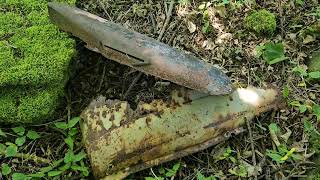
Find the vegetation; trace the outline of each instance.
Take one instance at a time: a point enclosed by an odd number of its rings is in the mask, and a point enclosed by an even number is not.
[[[47,15],[47,1],[31,0],[20,1],[18,0],[10,0],[0,4],[0,66],[0,88],[1,92],[0,101],[0,122],[10,122],[23,123],[40,122],[45,120],[52,115],[59,104],[59,100],[63,94],[63,89],[68,77],[68,70],[70,62],[75,53],[74,46],[74,40],[70,39],[66,34],[60,32],[57,27],[53,26],[49,21]]]
[[[273,34],[276,29],[276,16],[267,10],[263,9],[263,10],[256,11],[246,17],[244,21],[245,21],[245,25],[246,29],[250,30],[260,35],[264,34],[268,34],[269,35]]]

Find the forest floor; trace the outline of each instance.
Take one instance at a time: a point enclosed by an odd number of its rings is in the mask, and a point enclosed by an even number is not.
[[[174,6],[169,23],[160,41],[181,50],[190,52],[208,63],[219,66],[231,79],[234,86],[239,87],[255,86],[263,88],[272,85],[282,91],[287,103],[286,107],[278,111],[269,112],[255,118],[245,132],[215,146],[180,159],[131,175],[129,179],[179,179],[230,179],[246,178],[257,179],[288,179],[300,177],[305,178],[315,173],[314,168],[320,165],[318,159],[320,136],[317,130],[320,118],[320,87],[318,77],[312,78],[307,68],[308,62],[314,52],[319,51],[319,25],[318,32],[309,32],[311,27],[320,20],[320,8],[317,0],[279,0],[260,1],[250,0],[211,0],[210,2],[193,0],[179,0]],[[71,130],[62,130],[53,124],[77,117],[95,97],[102,95],[110,99],[119,99],[128,101],[133,107],[140,101],[149,102],[155,99],[167,98],[172,84],[165,86],[157,86],[162,80],[143,74],[126,97],[123,95],[139,73],[128,67],[118,64],[84,48],[84,43],[78,40],[77,46],[78,54],[74,64],[74,73],[66,89],[66,101],[53,122],[26,128],[35,131],[42,137],[24,144],[22,152],[27,153],[35,153],[45,161],[39,163],[19,158],[12,158],[7,162],[13,171],[29,174],[39,172],[52,172],[48,178],[65,179],[86,179],[91,176],[89,159],[83,158],[78,168],[65,167],[63,160],[67,152],[68,142],[64,139]],[[168,16],[170,2],[159,0],[114,1],[110,0],[81,0],[76,3],[78,7],[153,38],[157,39]],[[257,35],[245,28],[244,19],[254,11],[265,9],[275,14],[277,26],[275,31],[268,35]],[[283,61],[271,65],[266,52],[271,45],[270,52],[284,56]],[[75,153],[81,153],[84,148],[80,136],[76,136],[72,141]],[[46,164],[46,160],[57,163],[56,165]],[[52,167],[52,170],[44,171],[43,167]],[[10,128],[2,130],[10,133]]]

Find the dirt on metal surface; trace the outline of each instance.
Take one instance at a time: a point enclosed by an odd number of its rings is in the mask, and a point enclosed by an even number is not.
[[[101,97],[91,103],[88,107],[82,114],[82,128],[83,138],[91,163],[94,174],[97,178],[116,179],[124,178],[130,174],[207,148],[227,138],[232,134],[237,134],[241,132],[241,126],[247,120],[251,120],[254,116],[266,111],[273,109],[277,109],[282,103],[281,99],[278,99],[279,93],[276,89],[265,89],[248,88],[246,89],[237,89],[233,94],[224,96],[209,96],[199,93],[191,93],[187,90],[173,91],[171,100],[167,102],[160,100],[155,100],[150,103],[140,103],[136,110],[131,109],[129,104],[125,101],[111,100]]]
[[[233,89],[229,78],[220,70],[200,60],[193,56],[184,53],[154,39],[133,31],[129,30],[118,24],[106,20],[82,10],[65,5],[56,3],[49,3],[49,8],[50,20],[64,30],[70,33],[86,42],[88,48],[100,53],[106,57],[131,67],[148,74],[165,79],[186,87],[214,95],[223,95],[232,93]]]

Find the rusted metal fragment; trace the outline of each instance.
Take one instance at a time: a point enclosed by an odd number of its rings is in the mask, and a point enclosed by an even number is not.
[[[220,70],[202,61],[195,57],[182,52],[154,39],[130,30],[118,24],[106,20],[82,10],[65,5],[51,2],[49,5],[49,13],[51,21],[63,30],[71,33],[86,42],[89,49],[99,52],[106,57],[113,60],[131,67],[148,74],[165,79],[186,87],[214,95],[222,95],[232,93],[233,89],[229,78]]]
[[[83,111],[81,124],[84,142],[91,161],[94,174],[97,178],[114,179],[120,179],[125,177],[134,172],[202,150],[219,142],[229,137],[232,133],[236,134],[241,132],[240,126],[244,124],[246,119],[251,120],[254,116],[266,111],[277,108],[282,102],[278,91],[274,89],[265,89],[248,88],[246,89],[237,89],[232,95],[218,96],[210,96],[199,93],[194,93],[187,90],[173,91],[171,100],[167,103],[162,100],[154,100],[151,104],[144,103],[140,103],[136,110],[132,110],[127,102],[116,100],[107,100],[101,96],[98,100],[92,102],[87,109]]]

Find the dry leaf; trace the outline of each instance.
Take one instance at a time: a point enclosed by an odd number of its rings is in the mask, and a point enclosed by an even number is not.
[[[193,22],[189,21],[187,23],[188,29],[190,33],[194,33],[196,30],[196,26]]]

